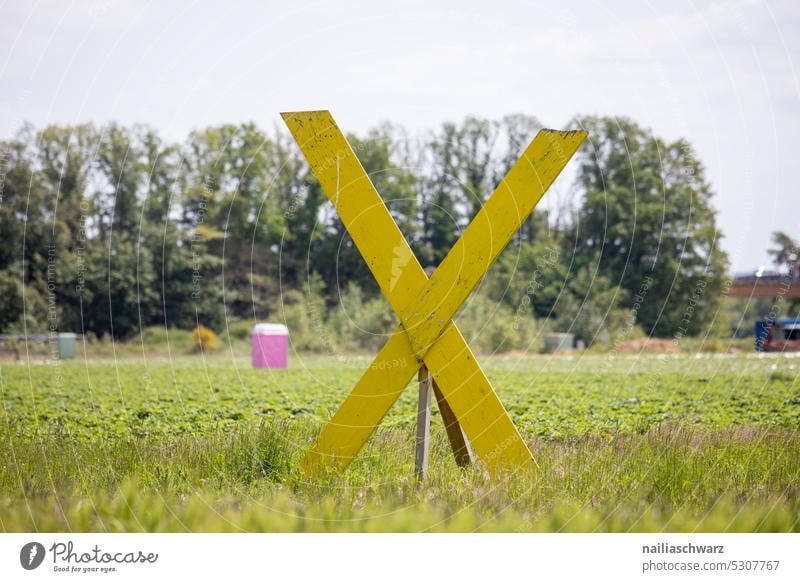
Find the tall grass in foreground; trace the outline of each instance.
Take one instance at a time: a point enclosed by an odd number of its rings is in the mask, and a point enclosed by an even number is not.
[[[9,531],[669,531],[800,531],[800,433],[786,429],[733,427],[722,431],[679,424],[664,425],[641,434],[577,437],[559,440],[528,439],[541,468],[534,474],[512,474],[498,480],[489,480],[480,467],[459,470],[452,461],[442,429],[434,427],[430,480],[420,485],[413,479],[413,436],[406,430],[382,429],[347,471],[332,473],[310,483],[297,470],[299,460],[314,438],[312,424],[275,420],[234,431],[212,431],[199,435],[116,438],[90,442],[61,435],[34,436],[15,432],[7,425],[0,430],[0,530]]]

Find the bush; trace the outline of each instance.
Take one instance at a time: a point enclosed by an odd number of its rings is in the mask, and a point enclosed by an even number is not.
[[[255,322],[251,320],[245,319],[240,320],[231,318],[227,320],[225,330],[222,335],[222,340],[232,344],[249,340]]]
[[[333,352],[330,336],[325,319],[327,311],[322,295],[322,282],[316,275],[312,275],[308,281],[305,291],[297,290],[290,290],[285,292],[282,297],[282,304],[275,316],[274,320],[281,322],[288,326],[292,348],[299,351],[322,352]]]
[[[381,296],[365,300],[361,289],[357,285],[350,283],[341,295],[339,303],[329,316],[329,324],[335,338],[336,347],[343,351],[377,351],[382,347],[397,324],[397,319],[387,301]]]
[[[507,304],[494,301],[482,293],[478,293],[470,298],[455,318],[456,323],[467,341],[474,351],[486,353],[503,352],[534,347],[538,352],[538,345],[532,346],[536,341],[535,322],[529,311],[521,310],[515,313]]]
[[[9,270],[0,271],[0,333],[45,333],[48,328],[47,318],[49,313],[47,301],[33,286],[25,286],[15,273]],[[23,303],[23,291],[25,299]]]
[[[484,353],[503,352],[513,350],[530,349],[540,351],[535,321],[529,311],[514,312],[508,305],[491,300],[485,293],[480,292],[470,298],[455,318],[460,329],[473,350]],[[362,289],[351,283],[341,294],[339,303],[331,312],[325,328],[332,333],[336,348],[342,352],[357,351],[375,352],[381,348],[398,324],[397,318],[386,300],[381,296],[365,300]]]
[[[210,329],[202,325],[198,325],[192,332],[192,336],[194,347],[194,351],[207,353],[210,352],[216,352],[219,348],[219,341],[217,335]]]
[[[555,331],[571,333],[588,347],[598,342],[611,346],[628,338],[637,333],[635,326],[637,319],[631,319],[631,311],[622,307],[629,301],[628,294],[624,289],[615,287],[607,277],[594,273],[586,267],[571,275],[568,286],[568,292],[562,294],[557,305],[558,315],[554,322]]]
[[[176,328],[167,328],[163,326],[150,326],[142,329],[140,333],[133,337],[127,344],[138,350],[143,346],[145,350],[159,351],[167,349],[168,345],[171,349],[180,350],[188,350],[192,349],[195,343],[191,332]]]

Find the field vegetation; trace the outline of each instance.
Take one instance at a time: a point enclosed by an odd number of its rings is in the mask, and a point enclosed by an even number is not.
[[[0,529],[7,531],[782,531],[800,531],[800,389],[797,359],[787,356],[689,355],[527,357],[499,356],[481,358],[494,385],[541,467],[535,474],[512,473],[490,481],[480,466],[459,470],[450,456],[443,430],[435,415],[430,479],[418,484],[413,477],[415,387],[410,387],[348,471],[333,472],[311,482],[298,471],[298,461],[370,360],[365,357],[294,356],[289,371],[252,370],[247,361],[224,352],[212,356],[124,357],[44,364],[5,364],[0,367],[0,458]]]

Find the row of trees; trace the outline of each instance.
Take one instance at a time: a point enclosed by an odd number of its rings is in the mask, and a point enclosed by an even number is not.
[[[49,127],[39,132],[26,125],[12,140],[2,142],[2,197],[0,201],[0,331],[70,330],[126,338],[151,325],[192,328],[201,323],[220,330],[226,318],[283,320],[287,308],[314,310],[311,293],[323,298],[322,314],[340,302],[340,293],[348,284],[359,289],[347,293],[371,301],[380,294],[361,258],[288,133],[278,129],[267,132],[250,123],[215,127],[192,133],[184,144],[167,143],[150,127],[93,126]],[[591,135],[570,166],[576,171],[570,204],[555,216],[537,210],[486,278],[479,294],[516,318],[547,319],[557,329],[572,331],[589,343],[633,326],[658,336],[697,335],[714,322],[727,267],[703,169],[687,141],[666,142],[628,119],[585,117],[574,121]],[[473,215],[541,125],[533,118],[517,114],[497,121],[470,118],[411,139],[402,128],[386,124],[349,140],[424,267],[437,265]]]

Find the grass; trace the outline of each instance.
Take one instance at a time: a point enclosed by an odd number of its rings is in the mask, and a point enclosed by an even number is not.
[[[413,478],[415,391],[410,387],[350,469],[309,483],[297,469],[299,459],[368,363],[367,358],[296,357],[289,371],[251,371],[247,361],[221,355],[210,358],[193,357],[82,361],[47,365],[3,365],[0,369],[0,401],[5,412],[0,420],[0,530],[14,531],[800,531],[800,358],[743,356],[497,357],[481,358],[494,385],[541,466],[537,474],[512,474],[491,482],[479,467],[459,470],[451,458],[443,430],[434,418],[431,479],[420,485]]]

